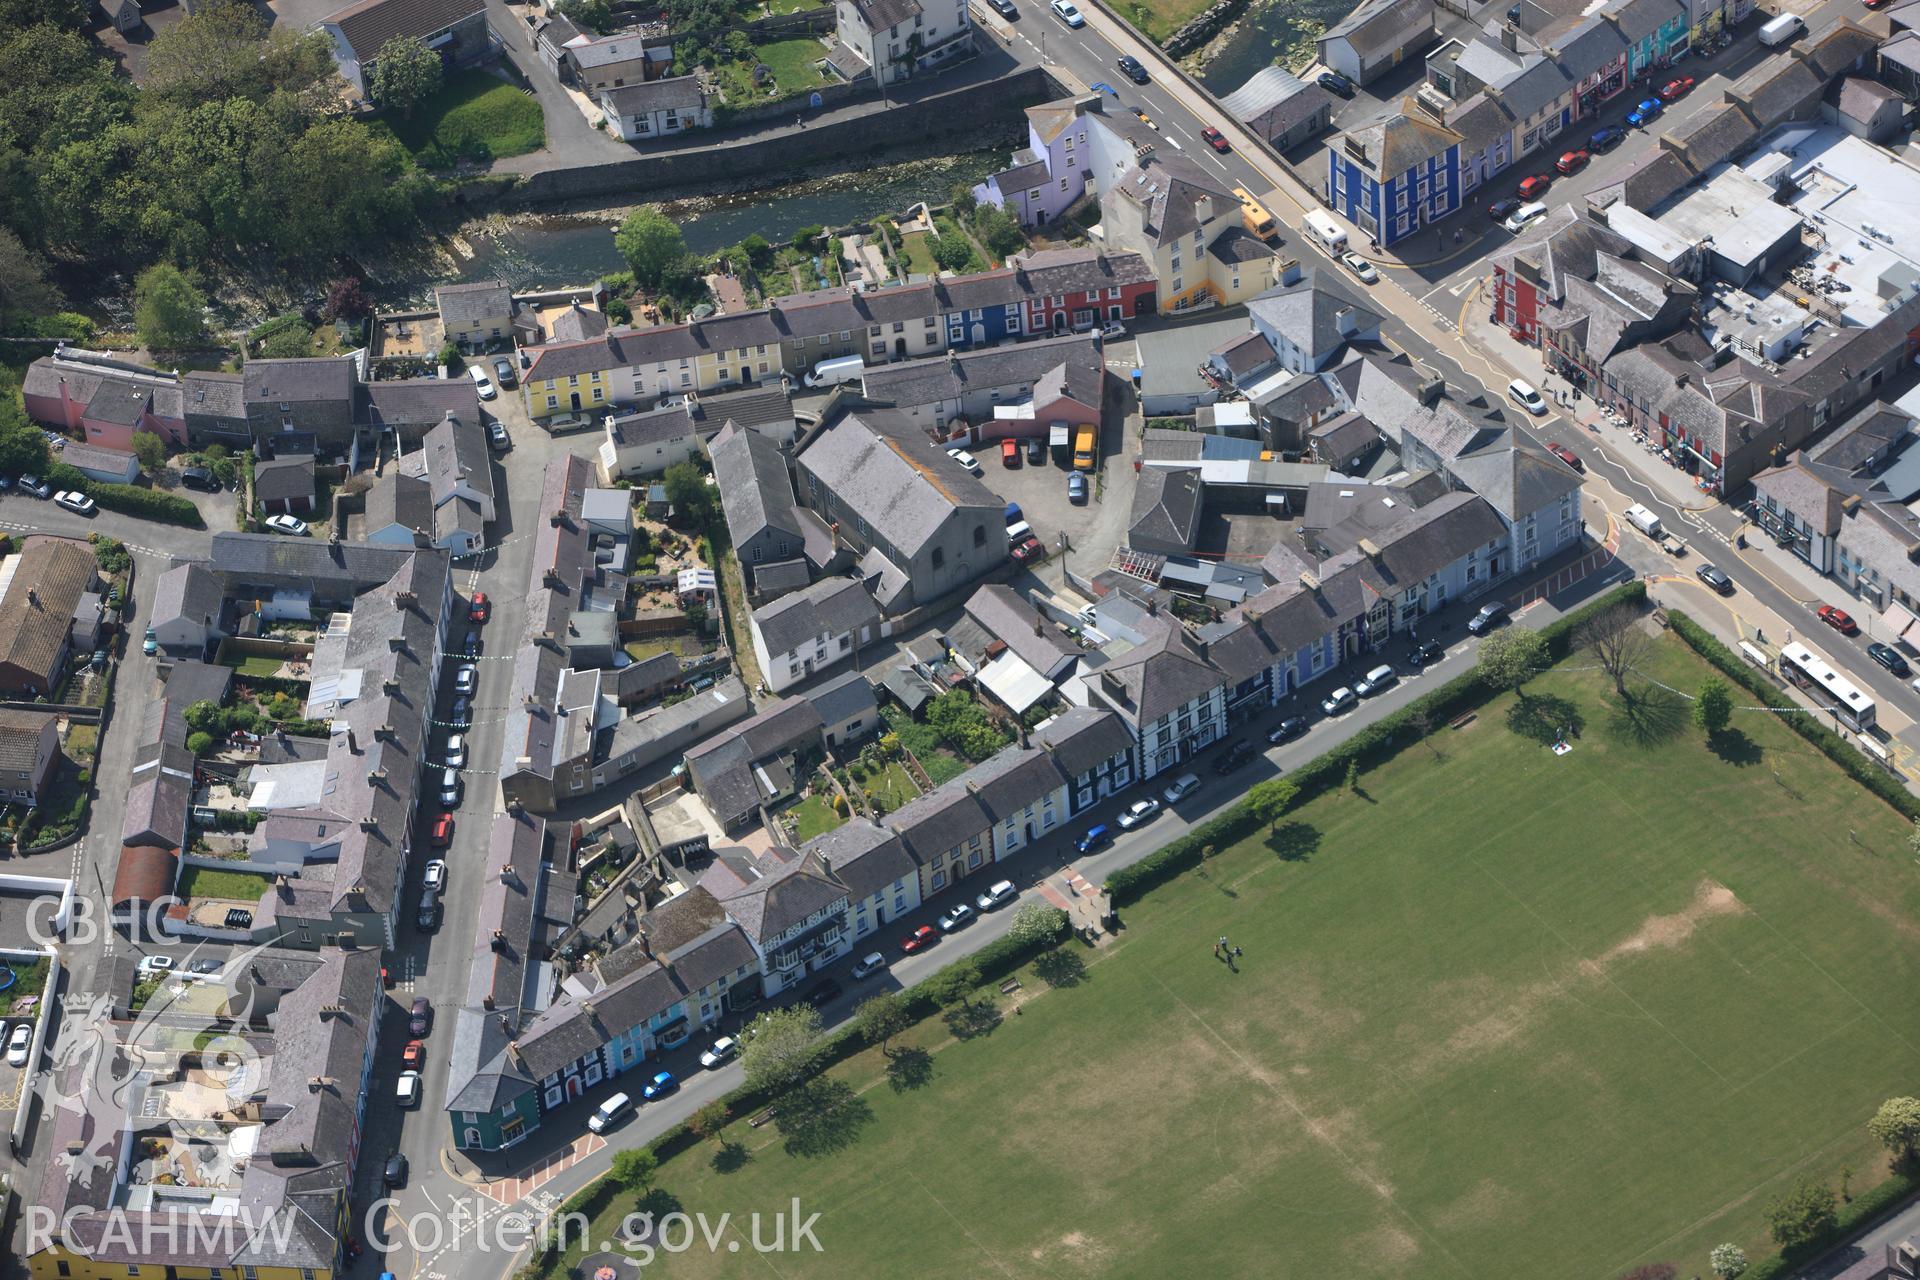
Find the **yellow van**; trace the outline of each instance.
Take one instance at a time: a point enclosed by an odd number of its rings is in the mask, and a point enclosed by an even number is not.
[[[1095,426],[1082,424],[1075,427],[1074,442],[1074,469],[1090,472],[1095,469],[1097,462],[1097,432]]]
[[[1271,240],[1277,233],[1277,225],[1271,213],[1244,187],[1234,187],[1234,193],[1241,203],[1244,227],[1247,231],[1262,240]]]

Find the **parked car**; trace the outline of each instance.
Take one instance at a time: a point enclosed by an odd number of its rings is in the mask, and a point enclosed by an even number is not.
[[[1316,82],[1319,86],[1343,98],[1351,98],[1355,91],[1355,86],[1347,77],[1332,71],[1324,71],[1318,75]]]
[[[1588,144],[1590,149],[1597,152],[1609,150],[1620,143],[1627,135],[1627,131],[1619,125],[1607,125],[1591,133]]]
[[[936,923],[942,933],[952,933],[974,922],[975,914],[972,908],[963,903],[956,903],[937,918]]]
[[[1548,208],[1544,203],[1533,202],[1521,205],[1502,225],[1506,229],[1516,234],[1526,231],[1533,223],[1547,216]]]
[[[491,448],[498,452],[505,452],[510,448],[511,440],[506,427],[498,419],[489,423],[488,434]]]
[[[439,927],[441,916],[441,904],[437,894],[429,892],[422,897],[418,905],[416,919],[416,927],[423,932],[433,932]]]
[[[517,376],[512,362],[507,357],[498,357],[493,360],[492,365],[494,376],[499,386],[503,388],[509,388],[515,386],[517,382]]]
[[[1162,792],[1162,798],[1167,805],[1175,805],[1199,789],[1202,783],[1196,774],[1187,773],[1180,776]]]
[[[1509,197],[1492,201],[1487,207],[1488,217],[1497,222],[1502,222],[1509,218],[1525,203],[1517,198]]]
[[[1578,473],[1584,473],[1584,462],[1566,446],[1558,443],[1548,443],[1548,450]]]
[[[937,941],[940,936],[936,930],[930,926],[923,925],[917,928],[903,938],[900,944],[901,951],[906,954],[914,954],[927,948]]]
[[[290,514],[277,514],[266,518],[263,525],[271,531],[290,536],[307,536],[310,528],[306,522]]]
[[[78,514],[89,516],[94,515],[97,510],[95,502],[80,491],[60,491],[53,496],[55,504]]]
[[[453,688],[456,695],[471,696],[477,689],[477,668],[474,664],[464,663],[457,668]]]
[[[461,651],[462,656],[471,659],[479,656],[482,648],[480,633],[476,631],[469,631],[466,635],[463,647]]]
[[[447,767],[458,769],[465,767],[465,734],[457,733],[450,736],[447,742],[442,763]]]
[[[28,1064],[33,1030],[33,1024],[29,1022],[18,1022],[14,1027],[8,1038],[6,1048],[6,1062],[9,1067],[22,1068]]]
[[[1828,625],[1844,635],[1853,636],[1859,634],[1859,627],[1846,611],[1830,605],[1823,605],[1817,611],[1817,616]]]
[[[1150,797],[1135,802],[1122,812],[1117,819],[1118,824],[1122,830],[1132,830],[1156,816],[1161,809],[1158,801]]]
[[[485,592],[477,592],[471,597],[468,611],[469,621],[475,624],[484,624],[490,616],[490,600]]]
[[[411,1109],[419,1106],[422,1077],[418,1070],[406,1070],[401,1073],[396,1082],[396,1104],[403,1109]]]
[[[1710,563],[1702,563],[1696,569],[1696,577],[1704,584],[1717,593],[1726,596],[1734,593],[1734,584],[1726,573]]]
[[[423,889],[439,892],[445,886],[448,872],[448,863],[442,859],[430,859],[423,868]],[[443,815],[443,819],[450,821],[450,815]]]
[[[1535,416],[1544,416],[1548,411],[1548,406],[1539,392],[1524,380],[1514,379],[1509,384],[1507,392],[1509,398]]]
[[[170,972],[174,967],[174,961],[171,956],[162,954],[153,954],[142,957],[137,966],[137,970],[140,974],[148,976]]]
[[[1046,558],[1044,546],[1036,536],[1028,534],[1021,541],[1010,548],[1010,553],[1016,561],[1025,564]]]
[[[675,1091],[678,1087],[677,1078],[669,1071],[663,1070],[655,1073],[641,1091],[644,1101],[655,1101]]]
[[[1216,757],[1213,763],[1213,770],[1217,775],[1224,776],[1236,770],[1254,757],[1256,751],[1252,744],[1244,739],[1234,739],[1227,746],[1225,750]]]
[[[1291,716],[1282,719],[1267,735],[1267,740],[1270,744],[1277,745],[1302,736],[1308,731],[1309,723],[1305,717]]]
[[[1357,704],[1357,699],[1352,689],[1348,687],[1342,687],[1335,690],[1322,700],[1320,705],[1324,714],[1331,716],[1342,714]]]
[[[981,470],[977,460],[968,452],[962,448],[953,447],[946,450],[947,455],[962,466],[966,470],[976,475],[980,474]]]
[[[1002,17],[1010,21],[1019,19],[1020,14],[1018,8],[1009,0],[988,0],[989,5]]]
[[[854,964],[851,970],[851,976],[856,980],[863,980],[887,966],[883,953],[877,951],[868,954]]]
[[[1150,78],[1146,68],[1139,60],[1130,55],[1121,55],[1116,64],[1134,83],[1143,85],[1149,83]]]
[[[985,912],[996,910],[1017,897],[1017,889],[1010,880],[1001,880],[991,885],[987,890],[976,896],[975,905],[978,910]]]
[[[1018,467],[1021,459],[1019,442],[1011,437],[1005,437],[1000,442],[1000,455],[1003,468],[1012,469]]]
[[[1076,29],[1085,26],[1085,19],[1072,0],[1050,0],[1050,9],[1068,27]]]
[[[1563,153],[1555,162],[1555,170],[1562,175],[1572,175],[1585,168],[1592,157],[1586,149],[1574,149]]]
[[[1371,697],[1383,692],[1397,682],[1397,674],[1390,665],[1381,664],[1368,671],[1365,676],[1353,686],[1355,694],[1362,698]]]
[[[1642,100],[1626,117],[1626,122],[1633,127],[1643,127],[1660,117],[1664,109],[1664,104],[1656,97]]]
[[[1467,622],[1467,630],[1474,635],[1482,635],[1497,627],[1506,617],[1508,613],[1506,606],[1499,602],[1488,602]]]
[[[442,813],[435,821],[431,829],[430,842],[436,847],[445,847],[449,846],[454,827],[454,816],[450,813]]]
[[[1410,666],[1417,668],[1436,662],[1445,656],[1444,646],[1438,641],[1430,639],[1416,644],[1410,652],[1407,660]]]
[[[483,368],[477,365],[469,366],[469,374],[476,387],[480,399],[484,401],[497,398],[497,389]]]
[[[1671,103],[1686,95],[1695,86],[1695,79],[1690,76],[1681,76],[1669,81],[1660,88],[1658,97],[1664,102]]]
[[[388,1188],[398,1188],[406,1185],[409,1170],[408,1161],[403,1154],[395,1153],[386,1161],[383,1172],[383,1180]]]
[[[444,807],[451,809],[459,805],[461,785],[458,769],[443,769],[440,791],[440,801]]]
[[[53,492],[51,486],[34,475],[28,474],[20,477],[18,484],[22,491],[41,499],[50,498]]]
[[[713,1042],[711,1046],[700,1054],[699,1061],[703,1068],[714,1069],[737,1056],[739,1049],[738,1041],[731,1037],[722,1037]]]
[[[220,487],[208,468],[197,466],[189,466],[182,469],[181,482],[183,486],[209,492],[217,491]]]
[[[432,1021],[432,1010],[429,998],[420,995],[411,1002],[409,1018],[409,1033],[416,1038],[424,1037],[429,1032]]]
[[[1523,200],[1535,200],[1547,191],[1552,181],[1551,174],[1539,173],[1523,178],[1516,189],[1517,196]]]
[[[1085,854],[1107,842],[1111,837],[1110,829],[1104,824],[1096,824],[1075,840],[1075,848],[1078,853]]]
[[[1340,255],[1340,262],[1353,274],[1364,283],[1371,284],[1377,283],[1379,279],[1378,272],[1369,261],[1354,253],[1344,253]]]
[[[1025,448],[1026,460],[1029,465],[1043,465],[1046,459],[1046,445],[1040,438],[1034,437],[1027,440]]]
[[[820,1009],[840,995],[842,989],[839,983],[831,978],[825,978],[811,987],[804,996],[804,1002],[816,1009]]]
[[[423,1041],[416,1039],[408,1039],[402,1051],[401,1062],[404,1069],[417,1070],[423,1066],[425,1049]]]
[[[1074,471],[1069,473],[1067,486],[1069,501],[1073,503],[1085,503],[1088,498],[1088,487],[1085,474],[1079,471]]]
[[[1231,149],[1229,141],[1220,130],[1212,126],[1202,128],[1201,135],[1202,139],[1217,152],[1221,154],[1227,154]]]
[[[1906,678],[1911,674],[1910,666],[1901,654],[1887,645],[1878,641],[1869,643],[1866,650],[1872,659],[1897,677]]]

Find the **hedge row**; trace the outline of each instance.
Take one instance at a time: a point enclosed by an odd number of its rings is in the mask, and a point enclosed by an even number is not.
[[[1784,1280],[1862,1233],[1878,1220],[1920,1192],[1920,1171],[1896,1171],[1891,1177],[1848,1202],[1839,1205],[1834,1227],[1813,1240],[1757,1262],[1742,1274],[1741,1280]]]
[[[195,528],[203,527],[201,516],[192,502],[182,497],[132,485],[99,482],[91,479],[69,464],[55,461],[48,469],[46,480],[56,489],[77,490],[93,498],[100,508],[138,517]]]
[[[1486,688],[1476,672],[1468,672],[1425,694],[1395,712],[1356,732],[1353,736],[1287,775],[1298,788],[1297,805],[1344,784],[1349,764],[1357,764],[1362,771],[1384,762],[1401,748],[1489,701],[1497,691]],[[1117,905],[1127,905],[1185,870],[1198,866],[1208,854],[1247,836],[1260,822],[1245,801],[1222,812],[1202,827],[1108,877],[1105,887]],[[1564,658],[1573,647],[1578,629],[1599,613],[1622,604],[1638,604],[1645,599],[1645,584],[1637,579],[1558,619],[1540,632],[1554,660]]]
[[[1769,707],[1797,712],[1779,718],[1856,780],[1909,818],[1920,817],[1920,801],[1896,778],[1871,762],[1861,751],[1802,709],[1755,669],[1682,612],[1668,610],[1669,623],[1674,632],[1710,664],[1721,670]]]

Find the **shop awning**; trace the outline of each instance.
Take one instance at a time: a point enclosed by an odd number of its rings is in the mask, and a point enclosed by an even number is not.
[[[1881,614],[1882,621],[1898,642],[1920,651],[1920,617],[1899,602],[1892,602]]]

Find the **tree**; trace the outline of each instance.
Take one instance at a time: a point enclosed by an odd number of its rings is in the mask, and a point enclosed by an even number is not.
[[[1358,793],[1358,759],[1350,757],[1344,780],[1344,789],[1350,794]]]
[[[28,248],[12,230],[0,226],[0,332],[13,333],[27,320],[59,310],[62,304],[60,292],[46,280],[46,263]]]
[[[971,247],[960,234],[956,233],[935,237],[932,247],[932,254],[937,265],[945,270],[956,271],[964,270],[972,259]]]
[[[1818,1238],[1833,1228],[1837,1217],[1836,1199],[1833,1191],[1824,1185],[1803,1176],[1785,1193],[1769,1202],[1764,1212],[1774,1242],[1784,1248],[1790,1248]]]
[[[202,699],[189,705],[184,712],[184,719],[190,729],[209,733],[218,731],[223,723],[223,711],[219,705],[210,700]]]
[[[1735,1280],[1745,1272],[1748,1266],[1748,1262],[1743,1250],[1737,1245],[1729,1242],[1715,1246],[1711,1251],[1709,1257],[1710,1267],[1718,1280]]]
[[[212,751],[214,740],[211,734],[203,731],[197,731],[189,734],[186,740],[186,748],[194,757],[204,757]]]
[[[322,319],[328,322],[364,319],[372,310],[372,305],[366,294],[361,280],[357,277],[345,277],[331,282],[321,312]]]
[[[617,325],[629,324],[632,319],[631,307],[625,300],[617,297],[613,297],[608,299],[603,308],[610,321]]]
[[[1247,792],[1247,801],[1255,817],[1269,822],[1270,835],[1277,825],[1278,817],[1286,812],[1296,798],[1298,789],[1293,781],[1281,778],[1273,778],[1256,783]]]
[[[394,36],[381,45],[367,80],[368,90],[372,99],[382,107],[398,111],[403,118],[410,117],[417,107],[441,88],[443,73],[441,56],[416,36]]]
[[[685,241],[679,227],[654,208],[641,207],[630,213],[621,223],[615,234],[616,247],[631,269],[637,283],[649,289],[658,289],[686,253]]]
[[[577,27],[598,34],[607,34],[612,30],[614,18],[609,0],[560,0],[554,7]]]
[[[924,982],[922,990],[941,1008],[967,1004],[981,981],[981,974],[976,964],[970,960],[961,960],[940,971]]]
[[[907,1028],[910,1022],[904,1000],[898,993],[886,992],[874,996],[862,1002],[855,1011],[855,1021],[862,1035],[869,1043],[878,1045],[885,1056],[890,1057],[889,1040]]]
[[[1591,655],[1612,680],[1617,694],[1626,695],[1626,676],[1639,664],[1645,661],[1652,648],[1652,637],[1640,624],[1637,610],[1632,605],[1622,604],[1606,610],[1582,625],[1576,640],[1577,646]]]
[[[167,446],[165,441],[155,433],[142,431],[133,433],[131,440],[132,449],[142,467],[149,472],[159,472],[165,468],[167,457]]]
[[[205,299],[190,279],[175,267],[162,263],[149,268],[137,277],[135,287],[135,325],[142,343],[151,350],[178,350],[198,346],[206,337],[204,315]]]
[[[313,355],[313,331],[303,323],[292,323],[275,330],[260,345],[260,355],[267,358],[292,358],[309,357]]]
[[[1905,1096],[1887,1099],[1868,1123],[1869,1135],[1889,1149],[1896,1165],[1906,1164],[1920,1147],[1920,1099]]]
[[[1731,689],[1723,679],[1716,676],[1707,679],[1701,687],[1694,706],[1694,719],[1711,740],[1725,730],[1730,721],[1733,708]]]
[[[0,30],[18,30],[40,22],[78,30],[84,27],[89,7],[85,0],[0,0]]]
[[[686,1121],[688,1131],[703,1140],[714,1136],[722,1131],[731,1118],[731,1111],[724,1100],[715,1100],[696,1110]]]
[[[206,5],[195,5],[189,16],[157,33],[148,45],[144,83],[148,91],[187,100],[213,100],[262,92],[266,86],[261,57],[268,28],[252,5],[235,0],[214,0]]]
[[[0,472],[18,476],[24,474],[45,475],[49,462],[49,450],[45,438],[39,430],[20,419],[0,426]]]
[[[624,1189],[643,1193],[649,1189],[658,1171],[658,1160],[653,1151],[647,1148],[631,1148],[617,1152],[612,1159],[610,1173],[613,1181]]]
[[[820,1020],[818,1012],[808,1005],[801,1004],[767,1011],[756,1017],[743,1038],[742,1063],[746,1084],[750,1089],[771,1093],[783,1092],[796,1084],[810,1072],[820,1052],[819,1038]]]
[[[1064,911],[1036,899],[1022,904],[1014,913],[1006,935],[1012,943],[1023,948],[1037,948],[1060,938],[1066,916]]]
[[[703,529],[711,522],[714,514],[714,495],[703,473],[692,462],[679,462],[667,468],[663,478],[669,502],[682,518]]]
[[[773,260],[773,248],[764,236],[756,232],[748,235],[741,243],[739,248],[749,265],[757,269],[766,267]]]
[[[974,229],[981,240],[991,252],[1003,259],[1025,247],[1026,238],[1016,219],[1003,208],[989,205],[980,207],[974,217]]]
[[[1545,642],[1537,631],[1525,627],[1513,626],[1492,633],[1482,640],[1476,670],[1481,680],[1496,690],[1512,689],[1524,700],[1524,684],[1545,666],[1548,654]]]

